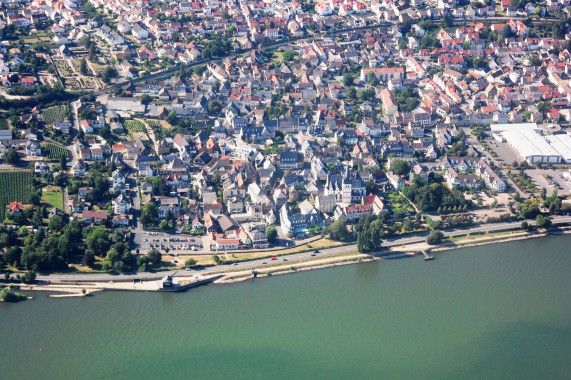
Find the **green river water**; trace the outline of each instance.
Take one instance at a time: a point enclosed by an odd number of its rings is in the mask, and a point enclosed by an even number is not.
[[[230,285],[210,285],[179,294],[104,292],[88,298],[53,299],[42,293],[33,300],[14,304],[0,303],[0,379],[382,379],[568,379],[571,375],[571,237],[560,236],[470,248],[439,253],[434,261],[426,262],[419,257],[339,267],[256,280]]]

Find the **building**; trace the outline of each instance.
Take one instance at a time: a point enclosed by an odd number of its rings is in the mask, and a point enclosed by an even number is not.
[[[446,170],[445,178],[450,187],[461,186],[478,189],[480,186],[480,178],[484,180],[486,186],[497,192],[505,192],[506,185],[499,175],[497,175],[484,159],[476,157],[454,157],[444,156],[442,160],[442,168]],[[468,174],[461,174],[457,172],[466,173]]]
[[[297,169],[299,164],[299,162],[298,153],[294,151],[292,152],[287,152],[281,151],[280,154],[279,160],[280,164],[280,168],[283,170],[292,169]]]
[[[383,109],[386,115],[390,116],[393,115],[398,112],[398,107],[394,98],[393,93],[388,89],[386,88],[381,91],[381,100],[383,104]]]
[[[130,204],[128,200],[122,195],[124,194],[120,194],[117,198],[113,199],[113,204],[114,212],[117,214],[127,214],[130,210]]]
[[[505,141],[513,147],[521,157],[531,164],[538,163],[558,163],[571,162],[571,136],[567,135],[552,135],[544,136],[543,131],[534,123],[522,123],[520,124],[495,124],[491,125],[491,130],[495,138],[501,141]]]
[[[336,175],[328,174],[324,190],[324,195],[334,195],[336,203],[343,203],[347,204],[354,203],[360,203],[363,196],[366,196],[366,187],[364,181],[354,172],[350,172],[348,167],[346,167],[342,175]]]
[[[304,234],[308,228],[317,227],[315,226],[323,227],[324,222],[320,213],[314,208],[307,214],[298,214],[292,215],[286,203],[286,205],[281,206],[280,213],[281,228],[284,234],[291,237],[300,234]]]
[[[330,194],[332,195],[320,195],[315,198],[315,207],[321,212],[326,213],[330,213],[334,211],[335,209],[336,203],[336,199],[334,194]]]
[[[386,82],[397,79],[404,80],[405,78],[405,71],[403,67],[395,67],[391,68],[365,68],[361,69],[360,77],[361,81],[366,81],[369,73],[371,72],[375,74],[380,81]]]

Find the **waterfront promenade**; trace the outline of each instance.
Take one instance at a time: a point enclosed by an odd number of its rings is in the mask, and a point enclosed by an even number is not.
[[[60,274],[38,275],[37,279],[43,281],[67,281],[74,282],[113,281],[156,280],[168,275],[191,276],[204,275],[237,270],[247,270],[263,266],[269,259],[259,259],[250,261],[238,263],[237,265],[222,265],[204,268],[200,270],[184,271],[177,270],[156,272],[147,272],[128,274]],[[521,221],[479,225],[463,228],[452,229],[443,232],[446,237],[462,236],[467,234],[493,232],[506,231],[519,228],[521,224]],[[399,238],[391,238],[383,240],[382,247],[387,249],[389,248],[424,242],[428,233],[422,233]],[[319,256],[322,257],[330,256],[358,250],[355,244],[320,250]],[[313,252],[303,252],[294,254],[281,256],[278,258],[281,260],[285,259],[292,264],[300,261],[311,260]],[[552,222],[553,226],[564,224],[571,223],[571,216],[561,216],[552,218]],[[535,224],[534,220],[526,221],[531,225]]]

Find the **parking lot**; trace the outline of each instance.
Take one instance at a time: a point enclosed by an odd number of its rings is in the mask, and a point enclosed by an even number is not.
[[[507,165],[511,165],[514,161],[521,162],[524,160],[507,142],[499,142],[494,139],[487,139],[486,142],[490,149],[494,151],[497,155],[495,159],[500,166]]]
[[[170,253],[181,254],[189,254],[193,252],[201,251],[203,248],[203,241],[202,236],[191,237],[182,235],[172,235],[155,232],[148,232],[143,235],[143,249],[153,249],[164,250],[168,249]]]
[[[551,195],[554,189],[557,189],[559,195],[566,195],[571,194],[571,181],[563,177],[564,170],[546,169],[529,169],[524,171],[531,177],[533,181],[539,189],[546,188],[548,195]],[[550,176],[549,180],[546,176]]]

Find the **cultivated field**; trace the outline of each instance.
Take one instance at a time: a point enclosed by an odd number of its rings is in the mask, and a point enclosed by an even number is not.
[[[126,120],[125,122],[125,126],[128,131],[132,133],[142,132],[146,132],[146,129],[142,121],[136,120]]]
[[[58,145],[50,143],[46,143],[41,145],[42,150],[45,152],[45,156],[46,156],[50,159],[58,159],[62,156],[66,156],[66,158],[68,157],[69,153],[67,149]]]
[[[28,202],[29,196],[32,191],[32,181],[33,175],[32,171],[25,170],[27,171],[0,171],[0,220],[3,221],[5,217],[6,206],[11,202],[20,202],[24,203]]]
[[[64,121],[68,119],[69,109],[67,105],[58,106],[50,107],[42,111],[42,120],[46,123],[51,123]]]
[[[146,120],[147,124],[152,128],[156,127],[160,127],[161,125],[160,121],[156,120]]]

